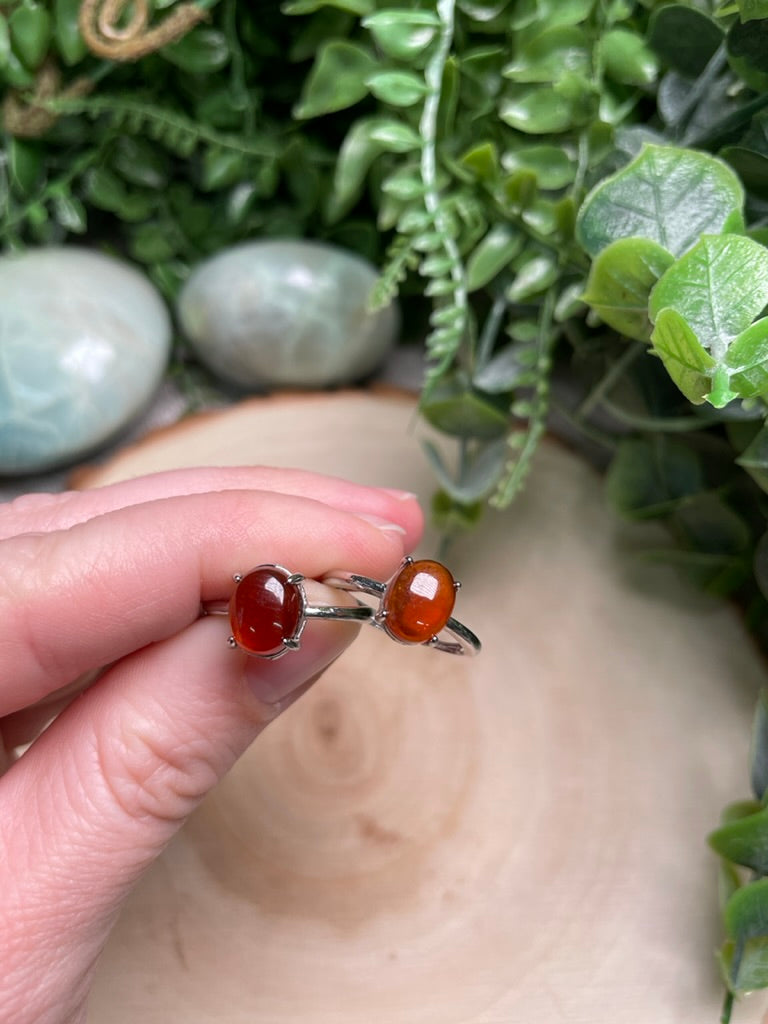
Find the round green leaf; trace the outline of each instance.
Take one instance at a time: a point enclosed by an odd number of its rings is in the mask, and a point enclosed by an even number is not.
[[[725,234],[706,236],[664,273],[652,292],[649,307],[651,319],[656,321],[660,312],[668,307],[674,309],[685,318],[701,344],[717,362],[724,362],[728,348],[742,331],[746,330],[768,301],[768,250],[746,236]]]
[[[599,50],[607,76],[617,82],[628,85],[649,86],[654,82],[658,71],[657,60],[642,38],[635,33],[624,29],[614,29],[604,34],[599,40]]]
[[[724,32],[713,19],[696,8],[679,4],[673,4],[654,9],[649,24],[648,45],[666,65],[688,78],[695,78],[701,73],[724,39]]]
[[[526,146],[506,151],[501,158],[502,167],[505,171],[512,172],[523,169],[531,172],[535,175],[539,187],[546,190],[554,190],[566,187],[572,182],[575,174],[575,165],[566,151],[561,147],[542,144],[543,145]]]
[[[590,192],[582,205],[577,219],[576,236],[583,248],[593,257],[609,243],[620,238],[639,237],[653,240],[676,256],[682,255],[705,233],[717,233],[741,223],[744,192],[739,179],[723,161],[704,153],[675,147],[646,144],[636,158],[614,175],[607,177]]]
[[[433,40],[440,26],[440,20],[436,12],[427,10],[388,9],[379,11],[364,18],[361,24],[370,31],[381,50],[389,56],[400,60],[407,61],[427,48]]]
[[[591,61],[589,44],[583,31],[576,27],[549,28],[535,36],[530,42],[519,49],[513,61],[507,64],[503,71],[503,76],[519,83],[538,83],[557,82],[567,71],[587,76],[591,69]]]
[[[373,95],[381,101],[394,106],[403,107],[411,106],[418,102],[427,93],[427,88],[422,78],[411,72],[399,71],[376,72],[367,79],[366,84]]]
[[[321,46],[313,66],[304,84],[300,100],[293,112],[295,117],[300,120],[307,119],[344,109],[357,103],[368,94],[367,81],[377,69],[377,61],[367,48],[346,41],[332,40]]]
[[[672,255],[656,243],[647,239],[629,238],[615,241],[600,251],[592,265],[582,300],[590,305],[605,323],[627,337],[642,341],[649,341],[652,329],[648,314],[648,305],[650,292],[661,276],[674,262]]]

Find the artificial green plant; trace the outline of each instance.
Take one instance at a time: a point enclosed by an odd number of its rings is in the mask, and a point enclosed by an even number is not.
[[[382,267],[373,305],[399,296],[415,334],[426,336],[427,367],[421,400],[423,417],[456,445],[453,458],[442,445],[426,448],[438,483],[435,513],[447,532],[476,525],[487,503],[502,509],[519,492],[546,427],[563,428],[607,470],[607,492],[623,515],[664,521],[671,543],[647,555],[676,564],[705,589],[738,597],[757,636],[768,640],[768,535],[766,531],[768,338],[763,312],[768,290],[768,0],[293,0],[173,2],[169,0],[1,0],[0,75],[4,140],[0,156],[0,240],[6,250],[81,237],[114,248],[144,268],[170,300],[200,259],[243,238],[285,235],[324,238],[360,252]],[[729,863],[746,863],[756,876],[752,882],[725,868],[736,889],[725,906],[728,943],[721,959],[729,993],[768,983],[760,952],[766,945],[764,864],[738,858],[748,845],[720,832],[712,840]],[[749,815],[761,815],[766,790],[761,781]],[[190,363],[180,342],[177,365]]]

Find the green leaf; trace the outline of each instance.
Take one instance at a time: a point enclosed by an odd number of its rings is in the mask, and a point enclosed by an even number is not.
[[[737,0],[741,22],[746,22],[752,20],[768,18],[768,0]]]
[[[540,87],[521,88],[509,93],[501,102],[499,109],[499,118],[515,129],[528,134],[545,134],[562,132],[570,128],[573,122],[573,108],[571,103],[550,88]]]
[[[38,186],[43,172],[44,160],[44,152],[39,142],[11,136],[7,143],[7,153],[11,182],[16,192],[22,195],[31,195]]]
[[[491,394],[502,394],[512,391],[517,387],[530,385],[533,377],[530,356],[535,356],[535,349],[531,346],[516,342],[502,349],[481,369],[474,376],[473,383],[478,390]]]
[[[509,423],[506,411],[483,397],[455,378],[450,377],[443,379],[424,393],[420,407],[422,415],[432,426],[452,436],[485,440],[492,440],[506,433]]]
[[[587,20],[595,5],[595,0],[538,0],[538,16],[540,23],[551,26],[579,24]]]
[[[655,242],[641,238],[624,238],[611,243],[599,252],[592,265],[582,300],[590,305],[605,323],[627,337],[642,341],[650,340],[652,327],[648,315],[648,302],[651,291],[661,276],[674,262],[672,255]]]
[[[385,71],[376,73],[367,79],[366,84],[371,93],[379,100],[394,106],[403,107],[411,106],[418,102],[427,93],[427,87],[423,79],[414,73],[402,71]]]
[[[746,816],[721,826],[709,835],[708,842],[715,852],[734,863],[751,868],[761,874],[768,874],[768,809],[761,809],[758,813]]]
[[[161,56],[182,70],[194,74],[210,74],[226,66],[230,58],[229,45],[225,35],[215,28],[203,26],[193,28],[177,41],[164,47],[158,51]]]
[[[544,291],[557,279],[558,273],[557,263],[553,254],[542,254],[527,257],[517,268],[517,273],[512,283],[505,292],[505,297],[511,302],[523,302]]]
[[[84,233],[87,228],[87,214],[84,204],[75,196],[64,194],[58,194],[53,197],[52,207],[55,221],[68,232],[79,234]]]
[[[711,392],[711,377],[715,367],[715,361],[698,341],[694,332],[681,315],[674,309],[665,308],[658,314],[651,338],[655,351],[662,359],[669,375],[689,401],[695,404],[701,404]]]
[[[768,73],[768,53],[766,49],[768,45],[768,19],[762,19],[745,23],[735,21],[728,32],[727,43],[729,58],[735,58],[745,62],[749,67],[762,74]]]
[[[768,879],[759,879],[736,890],[726,904],[724,915],[725,923],[732,945],[723,958],[729,988],[736,993],[745,993],[754,989],[768,986]]]
[[[663,310],[673,309],[686,321],[700,345],[708,351],[714,361],[712,371],[714,393],[720,383],[725,386],[734,373],[751,369],[745,363],[754,358],[759,362],[765,349],[758,333],[750,333],[736,350],[737,365],[732,365],[727,352],[737,338],[751,323],[768,301],[768,251],[758,243],[744,236],[724,234],[706,236],[666,271],[652,291],[649,307],[651,319],[656,323]],[[719,407],[720,398],[710,400]]]
[[[122,135],[115,140],[114,147],[110,152],[110,161],[112,169],[118,172],[124,180],[132,184],[151,189],[161,189],[167,186],[171,176],[170,162],[163,150],[140,137],[128,135]]]
[[[738,178],[724,162],[707,154],[675,147],[647,144],[633,161],[617,173],[606,178],[591,191],[582,205],[577,219],[576,236],[583,248],[593,257],[605,246],[619,238],[632,237],[646,238],[656,242],[675,256],[683,255],[705,233],[718,233],[740,225],[744,193]]]
[[[300,100],[293,112],[294,118],[304,120],[344,109],[356,104],[368,94],[367,81],[377,69],[377,62],[371,51],[360,45],[341,40],[333,40],[322,44],[311,70],[304,84]]]
[[[385,194],[406,202],[422,197],[426,191],[417,166],[400,167],[381,182],[381,191]]]
[[[547,190],[564,188],[573,181],[576,170],[575,164],[563,147],[541,144],[542,145],[526,146],[504,152],[501,159],[503,169],[510,173],[520,170],[525,170],[533,173],[540,188]]]
[[[369,14],[375,7],[375,0],[289,0],[281,6],[281,13],[288,15],[302,15],[314,13],[326,7],[330,7],[360,16]]]
[[[440,19],[435,12],[427,10],[385,9],[363,18],[362,26],[370,31],[380,49],[389,56],[402,61],[408,61],[419,54],[428,47],[435,37],[440,25]]]
[[[4,15],[0,14],[0,70],[4,70],[7,66],[12,55],[8,25],[7,19]]]
[[[624,29],[614,29],[602,35],[599,41],[599,52],[603,62],[606,75],[614,81],[631,86],[649,86],[655,81],[658,71],[657,60],[642,38],[635,33]]]
[[[768,390],[768,317],[757,321],[739,335],[729,347],[726,358],[727,367],[732,371],[730,384],[741,398],[753,398],[766,394]]]
[[[546,30],[538,34],[528,43],[519,48],[514,60],[503,69],[503,76],[519,83],[552,83],[560,80],[565,73],[572,72],[588,76],[592,68],[588,41],[583,31],[576,27],[561,27]]]
[[[497,179],[499,172],[499,161],[496,147],[493,142],[484,142],[474,146],[459,158],[459,163],[473,173],[478,180],[490,183]]]
[[[53,24],[51,16],[44,6],[36,0],[21,0],[7,19],[13,51],[27,69],[33,71],[37,69],[46,55],[52,34]]]
[[[606,476],[606,489],[610,500],[623,515],[637,519],[652,518],[667,514],[683,499],[700,492],[705,486],[699,456],[686,443],[662,436],[622,440]]]
[[[399,153],[405,153],[421,148],[422,141],[419,135],[411,128],[405,124],[394,120],[388,120],[383,118],[371,119],[370,126],[370,136],[372,141],[379,143],[383,150]]]
[[[87,52],[87,47],[80,33],[78,19],[80,4],[80,0],[54,0],[53,10],[54,16],[53,34],[58,51],[65,65],[72,66],[82,60]]]
[[[373,161],[384,151],[385,147],[373,137],[373,130],[380,120],[376,118],[367,118],[354,121],[342,144],[335,168],[332,189],[326,205],[326,219],[331,223],[338,221],[353,207],[360,197],[366,177]]]
[[[470,292],[483,287],[493,279],[521,250],[524,239],[522,234],[514,228],[501,222],[489,231],[471,254],[467,262],[467,288]]]
[[[242,154],[232,150],[227,150],[211,147],[205,150],[203,158],[200,177],[200,187],[205,191],[214,191],[228,187],[243,179],[246,162]],[[157,262],[155,259],[149,262]]]
[[[680,4],[673,4],[655,8],[650,18],[648,34],[648,45],[667,66],[692,79],[700,75],[724,39],[724,32],[714,20],[700,10]]]

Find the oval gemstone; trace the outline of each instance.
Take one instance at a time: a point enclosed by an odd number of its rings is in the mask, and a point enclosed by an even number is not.
[[[264,657],[274,656],[285,648],[284,640],[293,638],[297,632],[302,615],[302,600],[298,585],[288,582],[288,572],[273,566],[260,566],[245,575],[238,584],[230,601],[229,610],[232,633],[238,645],[249,653]]]
[[[407,643],[423,643],[429,640],[443,629],[452,613],[455,601],[455,582],[450,572],[439,562],[425,559],[415,561],[404,566],[388,585],[381,608],[385,613],[384,624],[386,631],[397,640]]]

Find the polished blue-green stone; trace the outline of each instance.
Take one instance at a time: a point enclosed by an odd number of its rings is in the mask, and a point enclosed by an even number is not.
[[[322,387],[354,382],[369,375],[381,365],[397,339],[399,324],[398,309],[392,304],[373,314],[367,310],[368,299],[378,276],[377,270],[362,258],[332,245],[313,241],[267,240],[245,243],[226,249],[197,267],[185,285],[179,298],[178,311],[182,329],[200,360],[225,381],[247,390],[274,387]]]
[[[170,350],[171,328],[167,309],[154,287],[131,266],[97,252],[75,247],[46,247],[0,258],[0,474],[35,473],[73,462],[111,438],[144,408],[163,376]]]

